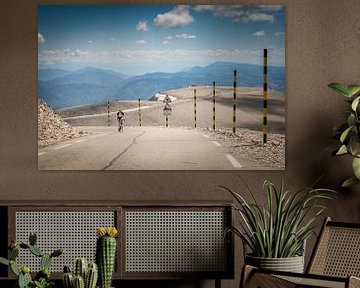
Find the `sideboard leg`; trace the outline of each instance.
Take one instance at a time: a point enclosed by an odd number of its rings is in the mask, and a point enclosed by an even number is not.
[[[221,279],[220,278],[216,278],[215,281],[215,288],[221,288]]]

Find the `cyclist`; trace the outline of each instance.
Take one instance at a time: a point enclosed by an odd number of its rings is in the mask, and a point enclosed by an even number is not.
[[[117,118],[118,126],[118,130],[119,132],[123,132],[123,127],[125,120],[125,116],[124,112],[120,110],[120,111],[117,112]]]

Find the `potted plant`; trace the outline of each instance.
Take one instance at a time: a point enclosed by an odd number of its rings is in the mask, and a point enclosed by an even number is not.
[[[232,232],[242,240],[244,247],[247,247],[250,253],[244,255],[245,263],[253,266],[272,270],[296,272],[303,273],[304,263],[304,248],[305,242],[314,231],[316,225],[315,220],[324,213],[326,207],[317,203],[320,199],[331,199],[331,195],[334,191],[326,189],[305,188],[295,193],[286,192],[282,183],[279,189],[267,179],[264,183],[264,188],[267,194],[267,202],[266,206],[260,204],[256,199],[254,194],[243,180],[246,192],[250,197],[252,201],[246,201],[241,195],[226,187],[220,186],[233,196],[236,202],[233,207],[240,217],[239,223],[240,227],[231,226],[226,229],[225,234]]]
[[[54,257],[58,257],[64,253],[64,249],[58,249],[50,253],[46,253],[41,250],[36,244],[37,240],[37,235],[34,233],[30,233],[29,239],[29,243],[21,242],[18,243],[12,242],[8,252],[8,259],[0,257],[0,263],[5,265],[10,266],[11,271],[18,277],[18,281],[17,288],[49,288],[54,286],[54,281],[53,283],[50,279],[51,274],[50,270],[50,266]],[[40,266],[41,270],[36,274],[33,280],[30,272],[30,268],[25,265],[19,265],[16,261],[20,253],[20,249],[27,250],[35,256],[40,258]]]
[[[327,86],[332,89],[341,95],[347,98],[347,102],[351,105],[350,109],[346,112],[347,116],[346,122],[345,122],[333,128],[337,133],[337,137],[339,140],[340,144],[334,152],[334,155],[350,155],[352,158],[352,167],[354,176],[350,178],[343,182],[342,186],[345,187],[360,183],[360,109],[359,105],[360,99],[360,85],[346,85],[339,83],[332,83]]]

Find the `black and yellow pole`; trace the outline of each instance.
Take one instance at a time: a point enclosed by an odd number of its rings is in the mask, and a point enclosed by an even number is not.
[[[268,79],[267,72],[268,74],[267,63],[267,49],[264,49],[264,56],[263,79],[263,143],[265,144],[267,141],[267,132],[268,128],[267,121],[268,110],[267,95],[267,87]]]
[[[198,127],[197,126],[197,122],[196,124],[197,121],[196,112],[196,89],[194,89],[194,128]]]
[[[141,128],[142,124],[141,119],[142,121],[141,116],[141,100],[139,97],[138,102],[138,111],[139,125]]]
[[[166,123],[166,127],[168,127],[169,122],[168,119],[168,115],[166,115],[165,118]]]
[[[213,81],[213,131],[215,131],[215,119],[216,121],[215,116],[216,118],[215,114],[216,116],[215,111],[215,102],[216,104],[215,99],[215,94],[216,96],[215,91],[215,81]]]
[[[109,127],[110,125],[110,103],[108,100],[107,105],[107,123]]]
[[[236,104],[237,106],[236,99],[236,72],[238,71],[234,70],[233,79],[233,133],[236,133]]]

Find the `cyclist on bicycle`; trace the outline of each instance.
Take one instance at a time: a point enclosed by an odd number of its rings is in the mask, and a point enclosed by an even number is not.
[[[121,111],[117,112],[117,118],[118,126],[118,130],[119,132],[123,132],[123,126],[125,121],[125,117],[124,112],[120,110]]]

